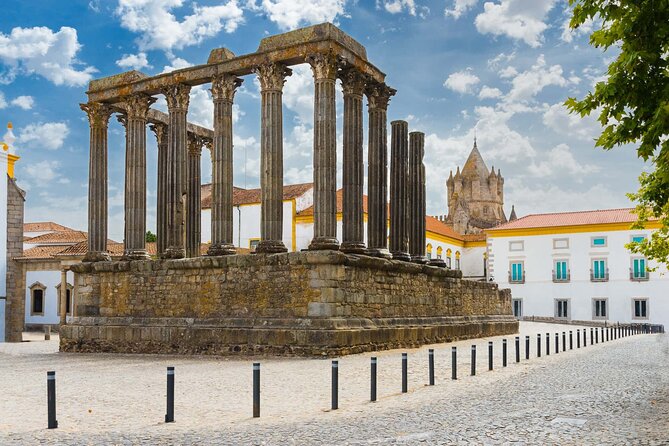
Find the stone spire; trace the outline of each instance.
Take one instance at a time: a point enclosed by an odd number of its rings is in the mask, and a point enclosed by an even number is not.
[[[517,216],[515,211],[515,207],[516,206],[512,205],[512,210],[509,219],[509,221],[512,221],[517,220]]]

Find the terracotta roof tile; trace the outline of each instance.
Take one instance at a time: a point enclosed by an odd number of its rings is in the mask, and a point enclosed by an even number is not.
[[[459,240],[464,240],[463,236],[457,232],[450,226],[434,217],[430,216],[425,217],[426,226],[426,230],[432,232]]]
[[[260,188],[252,189],[246,189],[235,187],[233,189],[233,205],[238,205],[260,203],[261,199],[261,192]],[[285,185],[283,189],[283,199],[287,200],[299,197],[309,190],[313,188],[313,183],[300,183],[302,184]],[[202,209],[210,209],[212,200],[212,185],[210,183],[202,185],[201,190],[201,205]]]
[[[25,243],[34,244],[52,244],[56,243],[60,244],[69,243],[77,243],[87,239],[87,234],[82,231],[70,231],[52,232],[34,237],[24,241]]]
[[[622,208],[620,209],[611,209],[556,213],[536,214],[531,214],[503,224],[487,230],[488,231],[548,227],[572,226],[596,224],[619,223],[632,223],[637,220],[637,216],[632,212],[634,208]]]
[[[24,250],[22,255],[15,258],[20,259],[47,259],[54,258],[53,256],[60,252],[64,247],[60,245],[49,245],[47,246],[38,246],[34,247]]]
[[[75,231],[74,229],[58,224],[54,222],[27,222],[29,223],[24,223],[23,228],[24,232],[58,232],[63,231],[70,232]]]

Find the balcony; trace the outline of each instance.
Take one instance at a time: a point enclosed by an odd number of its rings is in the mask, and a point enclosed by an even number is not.
[[[593,270],[594,269],[590,269],[590,281],[593,282],[605,282],[609,281],[609,270],[607,267],[604,275],[601,275],[601,273],[597,275],[596,276]]]
[[[556,271],[554,269],[552,272],[552,281],[556,283],[562,283],[569,282],[570,280],[570,270],[567,270],[566,276],[565,276],[561,274],[558,275]]]
[[[513,278],[511,273],[509,270],[508,275],[508,283],[521,284],[525,283],[525,276],[526,272],[522,270],[522,274],[520,278]]]
[[[649,280],[649,273],[647,270],[634,272],[632,268],[630,268],[630,280],[640,282]]]

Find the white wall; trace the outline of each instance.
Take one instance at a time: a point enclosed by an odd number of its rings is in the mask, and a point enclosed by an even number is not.
[[[461,268],[465,277],[485,277],[484,255],[486,251],[486,246],[476,246],[478,247],[464,248],[461,259]]]
[[[570,299],[570,318],[576,320],[593,320],[592,298],[608,298],[608,322],[646,322],[664,325],[669,328],[669,274],[664,266],[651,273],[648,281],[631,281],[629,277],[632,255],[623,245],[631,241],[632,235],[648,234],[652,231],[631,231],[627,230],[511,237],[497,237],[493,234],[489,236],[491,255],[490,273],[502,288],[510,288],[514,299],[519,298],[523,300],[523,316],[555,317],[555,299]],[[590,282],[591,261],[597,258],[606,258],[609,271],[609,282]],[[554,260],[569,259],[570,281],[565,283],[553,283],[552,278]],[[510,260],[525,261],[525,284],[516,284],[507,282]],[[648,319],[633,319],[633,298],[649,298]],[[591,247],[592,236],[607,236],[607,247]],[[553,241],[557,238],[569,238],[569,249],[553,249]],[[509,251],[509,241],[520,241],[524,243],[524,251]],[[649,266],[656,266],[651,262]]]
[[[26,324],[58,324],[60,321],[58,306],[58,290],[57,286],[60,285],[61,276],[61,272],[59,271],[26,271],[26,278],[25,311],[25,320]],[[36,281],[47,287],[44,294],[44,316],[31,315],[31,287]],[[67,280],[70,285],[73,285],[73,273],[68,271],[67,276]],[[72,297],[76,300],[76,295]]]
[[[7,169],[8,165],[7,154],[0,150],[0,342],[4,342],[5,324],[5,314],[4,310],[5,306],[6,288],[7,256],[6,252],[7,248],[6,244],[7,240],[7,200],[8,196],[7,185]]]
[[[426,238],[426,247],[428,244],[432,246],[431,254],[431,258],[437,258],[438,247],[442,247],[442,259],[448,264],[447,257],[448,249],[450,249],[451,251],[450,259],[451,257],[450,266],[452,269],[456,269],[456,253],[460,251],[460,269],[463,269],[464,261],[463,256],[464,247],[437,240],[432,238],[428,235]],[[464,270],[463,270],[463,274],[467,275]],[[426,248],[426,256],[428,254]]]

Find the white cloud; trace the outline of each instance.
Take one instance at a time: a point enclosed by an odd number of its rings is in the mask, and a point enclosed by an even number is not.
[[[453,0],[452,5],[452,9],[446,8],[445,13],[446,16],[451,16],[457,19],[478,4],[478,0]]]
[[[7,107],[7,103],[4,95],[1,91],[0,94],[0,109],[6,108]]]
[[[116,61],[116,65],[122,68],[130,68],[136,70],[140,70],[143,68],[152,68],[148,62],[146,53],[142,52],[135,55],[133,54],[124,54],[120,59]]]
[[[557,0],[499,0],[499,3],[488,2],[484,3],[484,12],[478,15],[475,20],[475,24],[479,32],[484,34],[505,35],[513,39],[521,40],[532,47],[539,47],[543,40],[542,33],[549,27],[544,21],[548,13],[553,7]]]
[[[543,53],[537,59],[536,63],[529,69],[517,75],[512,81],[512,88],[506,98],[511,101],[527,101],[531,100],[546,87],[551,85],[564,86],[569,82],[563,76],[563,71],[560,65],[547,66]]]
[[[516,55],[515,51],[508,54],[503,52],[499,54],[493,58],[487,60],[487,68],[494,71],[499,69],[503,63],[508,63],[515,59]]]
[[[43,160],[35,163],[28,163],[24,168],[24,172],[27,174],[26,181],[38,187],[44,187],[50,184],[51,182],[60,178],[60,173],[61,167],[60,162],[56,161]]]
[[[602,128],[596,118],[599,113],[595,112],[590,115],[582,117],[580,115],[570,113],[562,104],[558,103],[550,106],[543,115],[543,122],[545,125],[561,135],[569,135],[585,141],[594,141],[601,132]]]
[[[499,74],[500,78],[506,79],[515,77],[518,73],[518,72],[513,66],[509,66],[500,70],[499,69]]]
[[[463,94],[472,92],[472,87],[479,83],[479,79],[476,75],[472,73],[471,68],[466,68],[468,69],[462,71],[451,73],[444,83],[444,86],[456,92]]]
[[[28,110],[32,108],[34,104],[34,98],[30,96],[28,96],[23,95],[17,97],[11,101],[11,104],[15,106],[19,107],[25,110]]]
[[[571,8],[566,8],[565,13],[566,17],[562,25],[562,29],[561,38],[564,42],[571,43],[573,39],[581,36],[591,34],[595,26],[595,25],[600,26],[601,24],[601,20],[588,18],[584,23],[574,30],[571,29],[569,25],[573,11]]]
[[[230,0],[224,4],[213,6],[199,6],[194,3],[192,7],[192,14],[185,16],[180,22],[171,11],[184,6],[184,0],[119,0],[119,4],[115,12],[121,18],[121,26],[140,35],[138,43],[141,50],[159,49],[169,51],[173,49],[181,49],[187,46],[197,44],[208,38],[215,36],[224,29],[227,33],[234,32],[243,21],[243,11],[237,4],[237,0]]]
[[[480,91],[478,95],[479,99],[491,99],[498,98],[502,96],[502,92],[497,88],[487,87],[489,86],[483,86]]]
[[[0,32],[0,61],[9,68],[0,77],[2,83],[11,83],[18,74],[37,74],[51,81],[56,85],[79,86],[86,84],[92,77],[95,68],[86,66],[79,70],[74,66],[80,64],[75,57],[81,46],[78,42],[76,29],[68,27],[61,27],[59,31],[54,33],[51,29],[44,27],[24,28],[16,27],[7,35]]]
[[[579,162],[574,157],[568,144],[559,144],[548,151],[544,160],[538,162],[534,162],[528,166],[528,171],[536,177],[545,177],[557,175],[571,175],[579,178],[582,176],[599,171],[599,166]]]
[[[31,147],[40,149],[55,150],[63,146],[64,141],[69,134],[69,129],[66,123],[60,122],[51,122],[45,123],[31,124],[21,129],[16,143]]]
[[[308,64],[302,64],[292,67],[293,71],[291,76],[287,77],[283,92],[283,103],[286,108],[296,113],[298,122],[302,124],[313,125],[314,87],[313,76],[311,68]]]
[[[193,123],[211,129],[213,128],[213,100],[209,90],[202,86],[196,86],[191,89],[188,111],[188,120]]]
[[[249,1],[248,5],[251,9],[263,12],[283,30],[289,30],[297,28],[301,26],[315,24],[323,22],[335,22],[337,17],[345,15],[345,8],[346,0],[262,0],[260,5],[256,5],[256,1]]]
[[[414,0],[384,0],[384,7],[386,11],[392,14],[396,14],[402,12],[405,8],[408,13],[415,16],[416,14],[416,6]]]
[[[514,115],[516,111],[502,110],[498,108],[480,106],[475,108],[475,111],[477,120],[476,129],[478,145],[485,153],[486,159],[490,159],[491,161],[500,160],[514,163],[523,162],[535,156],[536,152],[528,137],[510,128],[509,121]],[[473,140],[473,128],[468,133],[468,139]]]

